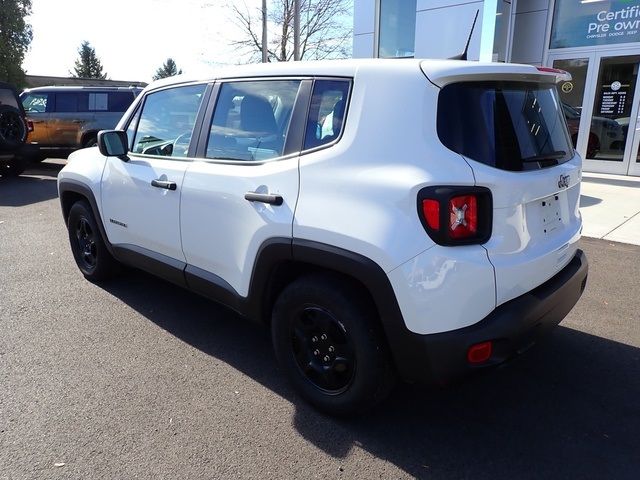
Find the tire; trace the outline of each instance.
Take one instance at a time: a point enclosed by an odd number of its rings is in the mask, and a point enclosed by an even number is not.
[[[0,164],[0,176],[7,178],[16,177],[22,174],[28,165],[28,161],[22,157],[15,157],[8,163]]]
[[[388,396],[393,386],[395,378],[384,336],[381,331],[376,312],[357,285],[339,276],[324,274],[314,274],[299,279],[288,285],[279,296],[274,306],[272,320],[272,339],[276,357],[282,369],[302,397],[321,411],[334,415],[343,415],[366,412]]]
[[[68,233],[72,252],[77,265],[84,276],[91,281],[100,281],[110,279],[119,272],[119,264],[112,256],[106,246],[98,228],[96,220],[88,203],[83,200],[73,204],[70,210],[68,218]]]
[[[21,112],[16,108],[9,105],[0,105],[0,148],[13,150],[21,146],[25,143],[27,136],[27,126]]]

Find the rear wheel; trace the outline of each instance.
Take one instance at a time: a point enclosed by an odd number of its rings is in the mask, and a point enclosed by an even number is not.
[[[334,275],[311,275],[297,280],[284,289],[274,307],[272,322],[272,335],[276,356],[285,373],[301,395],[317,408],[328,413],[341,415],[368,410],[386,397],[393,386],[394,376],[384,338],[380,330],[376,313],[357,286],[348,281]]]
[[[119,265],[109,252],[99,231],[96,220],[88,203],[84,200],[74,203],[70,210],[68,221],[68,233],[72,252],[77,265],[86,278],[93,281],[105,280],[114,276],[119,271]]]

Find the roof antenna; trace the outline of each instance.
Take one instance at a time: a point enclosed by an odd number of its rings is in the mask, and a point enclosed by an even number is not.
[[[465,48],[462,54],[454,56],[449,58],[451,60],[462,60],[466,61],[467,59],[469,46],[474,30],[475,26],[479,13],[479,9],[478,9],[475,16],[471,29]]]

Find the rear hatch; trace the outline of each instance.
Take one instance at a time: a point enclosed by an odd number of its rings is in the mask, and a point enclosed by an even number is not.
[[[566,77],[559,72],[541,71],[535,67],[522,65],[480,64],[476,62],[444,61],[432,62],[424,61],[421,68],[432,83],[439,87],[437,127],[439,139],[447,148],[461,155],[473,170],[476,185],[491,189],[493,204],[492,233],[490,239],[483,245],[494,268],[496,279],[496,301],[498,305],[527,292],[548,280],[569,263],[576,251],[581,229],[581,218],[578,210],[581,174],[581,159],[573,150],[556,88],[556,80]]]

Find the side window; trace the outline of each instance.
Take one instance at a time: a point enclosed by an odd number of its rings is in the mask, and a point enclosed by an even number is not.
[[[89,93],[88,98],[88,111],[108,111],[108,93],[104,92],[105,93]]]
[[[339,138],[344,120],[350,86],[350,82],[345,80],[316,80],[314,84],[310,109],[306,128],[304,150],[327,144]]]
[[[47,106],[49,94],[45,93],[31,93],[22,99],[23,106],[27,114],[32,113],[45,113],[47,110]]]
[[[55,110],[56,112],[65,113],[75,112],[79,111],[78,106],[78,94],[71,92],[57,92],[56,95]]]
[[[132,153],[173,157],[183,157],[187,155],[196,118],[206,85],[199,85],[171,88],[147,95],[144,102],[134,138]]]
[[[236,160],[265,160],[283,155],[285,140],[291,117],[293,108],[300,84],[300,80],[262,80],[254,81],[224,83],[220,89],[212,121],[206,154],[206,158]]]
[[[134,100],[133,92],[124,91],[126,92],[113,92],[109,93],[108,102],[108,112],[125,112]]]
[[[136,130],[140,116],[141,109],[139,105],[134,114],[129,122],[126,132],[127,133],[128,145],[130,151],[133,151],[133,142]]]

